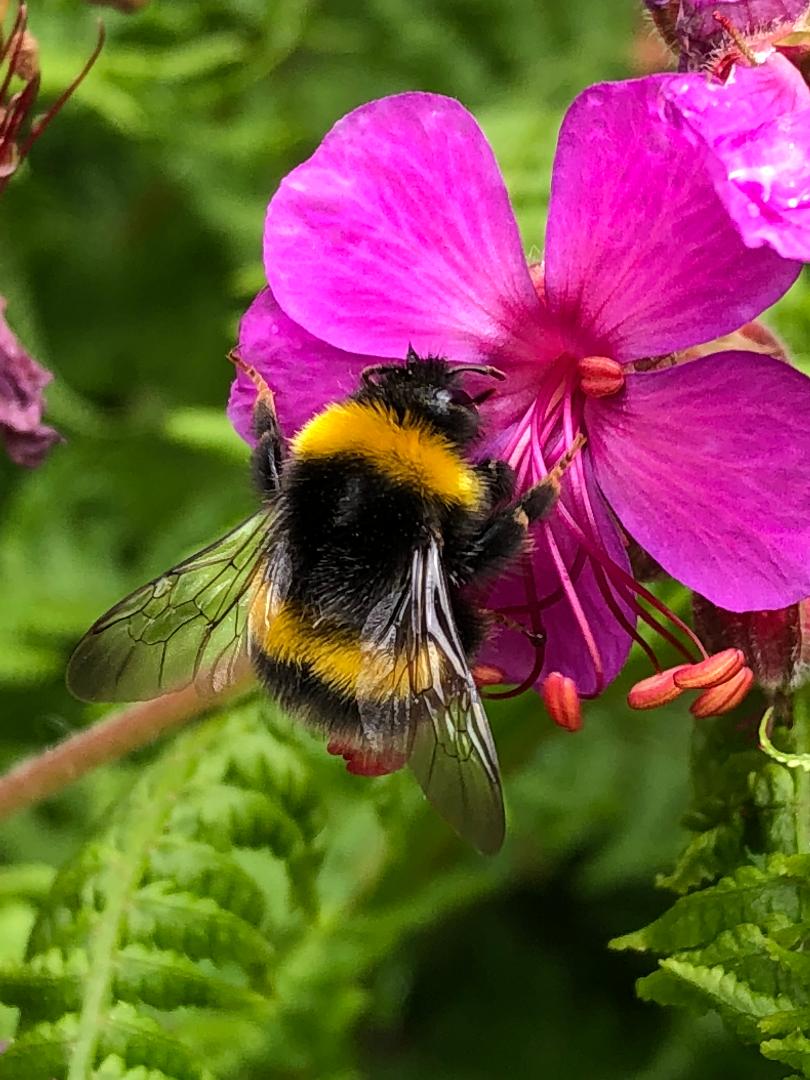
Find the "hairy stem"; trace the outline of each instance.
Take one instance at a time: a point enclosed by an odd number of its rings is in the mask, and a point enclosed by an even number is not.
[[[116,713],[44,752],[21,763],[0,778],[0,820],[55,794],[100,765],[114,761],[135,750],[147,745],[163,735],[214,708],[222,707],[222,701],[243,695],[250,685],[243,681],[216,698],[203,697],[192,687],[146,702],[136,704]]]

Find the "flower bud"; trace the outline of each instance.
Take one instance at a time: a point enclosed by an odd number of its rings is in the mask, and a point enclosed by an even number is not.
[[[780,610],[735,613],[719,608],[696,594],[693,599],[695,627],[710,650],[741,649],[760,686],[770,694],[796,690],[810,679],[810,599]]]
[[[764,59],[776,46],[795,61],[804,49],[803,35],[810,27],[810,0],[644,0],[665,43],[682,56],[683,66],[690,70],[721,64],[724,58],[744,59],[750,62]]]

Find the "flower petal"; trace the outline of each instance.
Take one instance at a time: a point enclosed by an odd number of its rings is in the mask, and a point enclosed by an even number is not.
[[[628,376],[625,390],[615,397],[587,402],[586,426],[598,484],[624,527],[669,574],[720,606],[735,611],[784,607],[810,594],[810,380],[781,361],[752,352],[726,352],[659,371]]]
[[[724,335],[756,317],[786,291],[799,273],[799,265],[785,261],[768,249],[747,249],[717,194],[695,134],[666,118],[665,92],[675,81],[703,76],[652,76],[639,80],[593,87],[579,96],[569,110],[562,127],[553,177],[547,236],[545,282],[550,311],[583,331],[579,348],[625,361],[672,352]]]
[[[796,68],[782,56],[776,55],[759,67],[737,66],[725,85],[696,74],[673,79],[664,94],[685,126],[702,140],[709,153],[708,161],[717,191],[748,247],[769,246],[785,258],[810,261],[810,92]]]
[[[363,368],[379,361],[376,357],[360,356],[344,352],[318,340],[290,319],[282,312],[269,289],[264,289],[256,297],[241,320],[239,336],[239,352],[244,361],[256,368],[274,392],[281,427],[286,435],[291,435],[313,415],[330,402],[346,397],[357,388]],[[256,387],[241,370],[232,383],[227,412],[238,434],[252,445],[255,441],[252,425],[252,412],[256,397]]]
[[[269,283],[283,311],[313,334],[339,348],[403,359],[410,344],[421,354],[435,353],[457,360],[498,359],[535,349],[543,329],[540,304],[534,291],[504,184],[490,147],[473,117],[457,101],[433,94],[408,93],[365,104],[338,122],[312,157],[284,179],[268,210],[265,232],[265,264]]]
[[[512,618],[530,627],[529,617],[525,611],[529,589],[535,590],[541,611],[542,626],[547,636],[543,667],[538,679],[538,686],[552,670],[574,679],[580,694],[593,695],[614,679],[624,665],[631,643],[630,636],[618,621],[598,581],[593,562],[581,548],[574,536],[556,513],[550,526],[554,541],[564,561],[601,660],[602,678],[598,678],[570,599],[565,593],[543,527],[537,525],[533,531],[533,545],[526,568],[519,563],[499,580],[488,603],[491,608],[502,609]],[[498,629],[482,651],[481,661],[504,671],[509,682],[521,683],[530,674],[534,660],[534,649],[524,635],[507,628]],[[616,528],[594,483],[588,479],[589,496],[599,531],[596,543],[624,573],[630,573],[629,562]],[[614,601],[631,625],[635,626],[635,617],[613,592]],[[566,484],[565,502],[574,507]]]

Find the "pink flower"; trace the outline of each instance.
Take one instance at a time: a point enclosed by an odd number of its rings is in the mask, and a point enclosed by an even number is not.
[[[0,438],[9,456],[16,464],[33,468],[41,463],[48,450],[61,438],[56,431],[42,423],[43,402],[42,391],[52,378],[51,374],[43,368],[27,353],[6,323],[4,317],[5,301],[0,297]]]
[[[662,367],[659,358],[729,333],[756,317],[790,287],[800,268],[765,246],[747,247],[718,194],[706,148],[671,104],[683,77],[659,76],[589,89],[574,102],[562,126],[553,175],[544,271],[528,267],[506,190],[491,150],[472,116],[455,100],[415,92],[370,103],[339,121],[310,159],[287,176],[268,208],[263,248],[268,285],[243,317],[239,350],[275,387],[282,425],[293,431],[325,403],[353,391],[361,368],[382,359],[403,359],[409,346],[461,362],[492,362],[508,374],[503,390],[483,407],[488,440],[480,452],[508,459],[525,489],[547,473],[581,430],[589,441],[567,476],[558,513],[535,531],[534,549],[514,576],[499,582],[491,603],[511,618],[548,635],[540,656],[525,635],[504,629],[482,657],[516,683],[541,682],[559,672],[585,696],[598,693],[623,665],[639,617],[658,626],[629,570],[625,530],[671,575],[730,610],[784,606],[810,593],[810,382],[785,364],[753,352],[719,352],[678,366]],[[229,410],[236,428],[247,438],[254,389],[241,374],[234,383]],[[557,677],[550,687],[568,702],[570,687]]]

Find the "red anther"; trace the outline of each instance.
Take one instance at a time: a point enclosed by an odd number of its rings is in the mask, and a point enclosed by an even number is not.
[[[684,665],[671,668],[640,681],[633,686],[627,696],[627,702],[630,708],[638,710],[648,710],[662,706],[676,699],[682,693],[682,688],[676,684],[675,676],[690,665]]]
[[[754,682],[754,675],[752,670],[746,666],[725,682],[704,691],[690,706],[690,712],[698,719],[721,715],[730,711],[738,706],[746,696]]]
[[[600,397],[609,396],[616,393],[623,388],[625,381],[623,366],[616,361],[607,357],[597,356],[591,356],[580,359],[578,366],[581,388],[586,395],[593,397]]]
[[[502,670],[493,666],[482,664],[475,664],[472,669],[472,675],[477,686],[486,686],[503,684],[506,681],[505,674]]]
[[[682,667],[675,676],[675,683],[682,689],[709,689],[725,683],[740,671],[745,664],[745,657],[742,651],[736,648],[728,648],[698,663]]]
[[[580,699],[574,680],[557,672],[552,672],[545,679],[542,688],[542,695],[544,703],[549,714],[555,723],[569,731],[579,731],[583,724]]]

